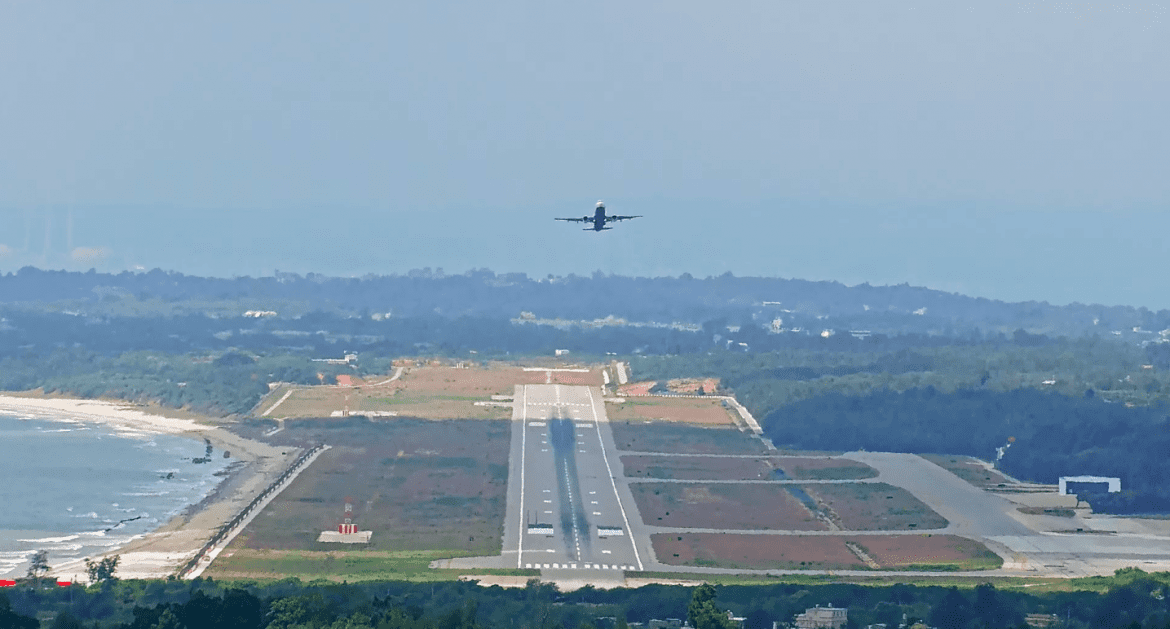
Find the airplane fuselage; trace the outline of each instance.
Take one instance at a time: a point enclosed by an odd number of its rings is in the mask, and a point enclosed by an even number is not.
[[[605,229],[610,229],[605,227],[606,221],[605,209],[604,205],[599,205],[596,209],[592,220],[593,224],[593,230],[598,231]]]

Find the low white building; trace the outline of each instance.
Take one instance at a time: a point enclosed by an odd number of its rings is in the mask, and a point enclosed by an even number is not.
[[[1059,478],[1059,495],[1069,495],[1067,488],[1067,483],[1103,483],[1108,485],[1108,493],[1116,493],[1121,491],[1121,483],[1120,478],[1114,477],[1084,476],[1068,476]]]
[[[817,606],[797,615],[794,620],[796,629],[843,629],[848,625],[847,608],[836,608],[831,605],[824,607]]]

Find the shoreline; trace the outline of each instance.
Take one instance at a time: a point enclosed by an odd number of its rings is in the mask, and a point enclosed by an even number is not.
[[[68,423],[95,423],[122,432],[136,434],[168,434],[199,440],[206,439],[221,451],[230,451],[232,462],[227,469],[228,473],[203,496],[155,529],[122,545],[89,558],[95,561],[106,556],[121,555],[117,576],[122,579],[145,578],[166,578],[191,559],[218,530],[279,476],[300,452],[300,448],[275,446],[241,437],[203,417],[207,424],[188,417],[175,417],[151,412],[134,403],[57,397],[38,397],[2,392],[0,396],[0,412]],[[83,559],[51,567],[50,575],[85,581]]]

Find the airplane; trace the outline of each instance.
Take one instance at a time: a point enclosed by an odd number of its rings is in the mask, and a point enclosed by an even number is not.
[[[605,213],[605,207],[603,201],[597,201],[595,212],[593,216],[586,216],[579,218],[557,218],[554,220],[591,223],[594,225],[584,231],[599,231],[613,229],[605,226],[608,222],[613,222],[641,217],[640,215],[636,216],[621,216],[613,215],[607,216]]]

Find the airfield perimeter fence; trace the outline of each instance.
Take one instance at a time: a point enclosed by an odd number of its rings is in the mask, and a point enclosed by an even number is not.
[[[193,571],[214,547],[225,539],[248,518],[251,513],[260,508],[266,499],[279,491],[284,483],[299,472],[314,455],[326,448],[326,444],[317,444],[301,455],[275,480],[229,521],[222,526],[206,543],[177,573],[177,578],[184,578]]]

